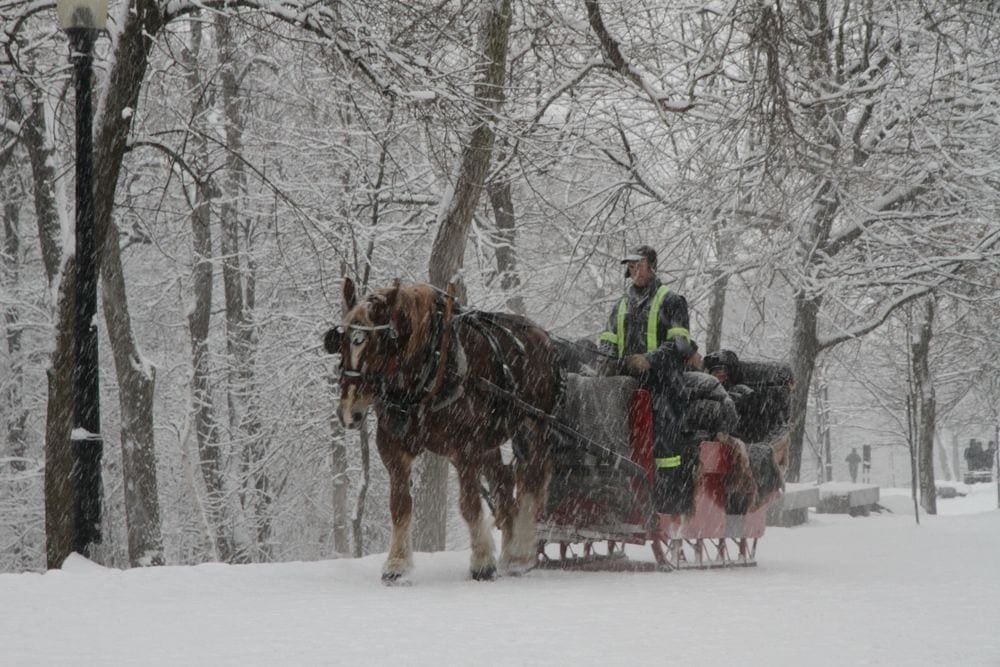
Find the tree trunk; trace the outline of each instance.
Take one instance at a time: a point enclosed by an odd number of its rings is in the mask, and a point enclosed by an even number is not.
[[[817,442],[820,447],[818,461],[822,464],[818,477],[825,482],[833,482],[832,440],[830,418],[830,408],[828,386],[822,375],[817,374],[817,382],[815,403],[817,419]]]
[[[443,551],[446,545],[448,460],[444,457],[425,451],[419,457],[416,464],[417,474],[413,503],[414,523],[413,541],[415,551]]]
[[[795,314],[792,333],[791,360],[794,382],[791,405],[791,421],[788,469],[786,473],[786,481],[798,482],[800,478],[806,418],[808,406],[809,389],[819,351],[817,336],[817,318],[821,300],[820,297],[810,297],[800,291],[794,299]]]
[[[358,559],[364,555],[364,546],[363,521],[366,497],[370,481],[370,440],[367,420],[363,420],[358,431],[360,444],[362,479],[358,491],[355,514],[352,520],[352,530],[354,538],[353,556]]]
[[[231,562],[234,552],[233,542],[226,529],[225,494],[219,428],[216,417],[211,381],[211,372],[208,339],[212,298],[212,243],[210,227],[210,203],[212,195],[207,184],[196,184],[195,206],[190,215],[192,231],[194,263],[192,269],[193,308],[187,313],[192,353],[192,397],[193,421],[199,453],[199,466],[206,489],[207,506],[218,557],[222,562]]]
[[[963,481],[963,476],[961,468],[960,443],[957,435],[953,435],[951,444],[952,462],[952,467],[954,475],[954,481],[958,482]]]
[[[212,389],[208,339],[213,291],[213,245],[211,231],[211,203],[219,192],[210,176],[205,176],[208,160],[205,142],[199,131],[192,133],[191,144],[195,174],[194,203],[190,216],[193,249],[192,284],[194,302],[188,317],[192,354],[192,397],[193,421],[199,456],[199,466],[206,490],[206,504],[217,557],[224,562],[231,562],[234,556],[234,542],[226,523],[225,491],[219,430]],[[191,24],[191,44],[183,56],[188,69],[187,79],[191,100],[191,117],[196,125],[209,111],[197,61],[201,51],[202,23],[195,19]]]
[[[253,323],[254,293],[254,273],[250,260],[250,235],[243,232],[240,221],[242,204],[246,194],[246,177],[244,172],[242,151],[244,118],[241,109],[243,102],[237,70],[239,61],[232,31],[235,18],[222,14],[216,14],[214,27],[219,49],[220,78],[222,83],[223,116],[225,120],[226,154],[225,184],[220,206],[221,244],[225,302],[227,351],[229,359],[229,410],[231,435],[243,444],[240,498],[256,544],[255,553],[246,555],[256,560],[270,560],[271,521],[268,515],[271,499],[270,480],[264,467],[266,449],[259,420],[255,382],[256,329]],[[241,237],[249,247],[241,249]]]
[[[510,0],[483,3],[484,18],[481,26],[479,43],[481,60],[477,67],[477,81],[475,87],[475,96],[481,110],[474,119],[468,139],[459,157],[451,196],[442,202],[438,232],[434,241],[429,266],[429,276],[431,283],[443,289],[461,267],[468,234],[472,220],[491,161],[494,142],[496,114],[503,100],[503,89],[509,31],[512,15]]]
[[[716,273],[711,288],[707,322],[705,331],[704,350],[706,354],[721,349],[722,334],[724,323],[725,306],[728,284],[728,276],[721,272]]]
[[[958,481],[954,473],[951,469],[950,462],[947,455],[947,450],[941,442],[936,440],[936,446],[935,448],[938,454],[938,462],[941,468],[942,474],[946,480],[953,481]]]
[[[729,278],[727,270],[728,263],[734,255],[734,248],[733,235],[727,230],[724,222],[717,219],[714,224],[713,235],[715,239],[716,259],[720,266],[713,272],[708,313],[708,320],[706,326],[703,353],[709,353],[721,349],[724,320],[725,307]]]
[[[6,97],[11,117],[21,122],[22,139],[31,167],[33,195],[40,250],[48,287],[52,287],[58,278],[59,284],[56,290],[54,344],[47,375],[48,392],[44,451],[45,455],[44,487],[46,553],[46,568],[58,568],[73,550],[73,495],[70,479],[74,455],[69,446],[73,412],[73,397],[72,390],[75,264],[74,257],[68,257],[59,274],[63,253],[61,224],[56,202],[54,161],[40,90],[32,93],[29,113],[24,113],[24,103],[12,93]]]
[[[511,0],[482,3],[483,19],[480,28],[479,45],[480,61],[477,65],[475,96],[478,106],[466,143],[457,161],[451,196],[443,199],[438,221],[439,225],[432,249],[428,270],[430,283],[443,290],[461,268],[468,234],[490,164],[495,138],[496,115],[502,103],[509,32],[512,15]],[[445,545],[445,537],[448,467],[445,459],[425,451],[418,462],[419,478],[415,500],[414,546],[418,550],[442,550]]]
[[[4,308],[3,319],[8,358],[10,363],[4,383],[3,413],[7,415],[5,427],[7,451],[11,459],[11,466],[14,471],[26,470],[27,441],[25,435],[25,425],[29,414],[24,405],[24,355],[22,349],[22,326],[19,309],[13,299]],[[19,203],[24,197],[23,192],[15,192],[13,184],[0,181],[0,197],[3,201],[2,214],[3,235],[2,256],[3,260],[0,266],[0,285],[8,295],[12,295],[19,281],[20,269],[20,228]]]
[[[352,554],[351,545],[351,523],[349,515],[348,494],[350,486],[348,474],[348,460],[345,439],[347,435],[332,409],[330,413],[331,443],[332,508],[333,520],[333,550],[336,555],[343,556]],[[331,395],[336,395],[336,384],[333,376],[328,376]],[[367,466],[362,466],[365,477],[363,485],[367,491]],[[363,516],[363,503],[358,504],[358,515]],[[360,536],[357,536],[355,541],[359,542]]]
[[[8,107],[12,113],[13,120],[21,122],[22,143],[27,151],[32,175],[32,187],[41,256],[48,284],[51,289],[59,271],[62,254],[62,232],[54,189],[57,183],[55,169],[56,161],[53,154],[53,143],[49,139],[41,90],[33,87],[29,103],[30,109],[26,115],[23,111],[22,101],[10,97]]]
[[[929,368],[930,344],[933,334],[932,328],[935,315],[935,301],[933,297],[925,300],[924,316],[917,333],[917,338],[911,347],[914,387],[913,403],[916,407],[916,417],[915,424],[917,428],[916,439],[921,505],[928,514],[936,514],[936,491],[933,461],[935,431],[936,427],[936,400],[934,387]]]
[[[54,347],[47,372],[48,386],[45,445],[45,508],[46,568],[58,569],[73,550],[73,496],[70,478],[73,462],[72,452],[69,445],[73,413],[73,396],[72,392],[74,312],[75,258],[71,256],[65,261],[57,295],[55,337]]]
[[[143,357],[134,336],[128,305],[119,241],[119,231],[112,215],[119,174],[126,149],[132,114],[123,111],[136,108],[154,37],[162,26],[162,18],[156,4],[150,0],[136,0],[136,10],[128,14],[115,46],[104,97],[100,104],[94,145],[96,174],[94,199],[96,236],[101,258],[102,304],[112,349],[120,395],[122,455],[130,565],[162,564],[163,554],[158,505],[153,421],[154,369]]]
[[[525,315],[524,299],[517,291],[521,283],[517,270],[517,260],[515,247],[516,235],[516,216],[515,218],[511,183],[506,174],[499,174],[487,187],[496,225],[496,256],[497,270],[500,277],[500,287],[507,296],[506,305],[510,311],[519,315]],[[498,159],[503,160],[503,154]]]

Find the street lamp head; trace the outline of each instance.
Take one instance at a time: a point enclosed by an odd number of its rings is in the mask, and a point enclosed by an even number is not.
[[[57,0],[57,10],[60,26],[64,30],[80,29],[103,30],[106,26],[108,0]]]

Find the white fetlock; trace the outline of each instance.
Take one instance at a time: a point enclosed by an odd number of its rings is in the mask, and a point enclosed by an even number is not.
[[[516,514],[513,522],[511,539],[504,544],[500,567],[502,573],[508,575],[515,575],[522,574],[534,568],[537,564],[537,544],[535,530],[535,500],[533,494],[525,493],[518,501]]]

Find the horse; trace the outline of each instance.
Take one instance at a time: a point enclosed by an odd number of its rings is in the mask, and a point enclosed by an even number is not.
[[[492,495],[494,516],[502,537],[499,573],[517,576],[537,564],[535,515],[545,498],[551,467],[548,454],[546,417],[557,408],[564,385],[555,347],[547,332],[521,316],[457,308],[452,297],[427,284],[399,284],[376,290],[359,302],[353,282],[346,277],[342,289],[344,315],[342,323],[324,334],[325,351],[340,355],[340,398],[336,412],[345,428],[358,428],[371,407],[377,419],[376,446],[390,479],[391,544],[381,575],[385,584],[404,583],[412,568],[410,475],[413,461],[423,450],[445,456],[456,469],[460,487],[460,512],[468,525],[471,546],[470,573],[473,580],[494,580],[498,571],[493,538],[480,501],[480,474],[486,478]],[[511,439],[514,453],[513,466],[504,464],[499,447]]]

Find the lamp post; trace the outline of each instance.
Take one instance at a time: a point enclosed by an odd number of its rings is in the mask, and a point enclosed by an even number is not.
[[[94,43],[98,32],[106,28],[107,0],[57,0],[57,10],[61,27],[69,37],[74,78],[76,130],[75,195],[75,241],[76,275],[74,318],[73,413],[72,432],[70,438],[72,465],[70,476],[73,500],[72,550],[89,557],[89,544],[100,542],[102,437],[100,425],[97,327],[95,323],[99,269],[98,249],[95,244],[92,125],[92,68]]]

